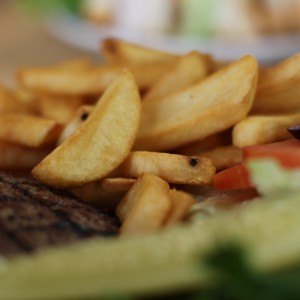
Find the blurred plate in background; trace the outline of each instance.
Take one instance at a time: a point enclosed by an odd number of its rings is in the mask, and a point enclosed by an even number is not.
[[[163,50],[179,53],[183,53],[192,50],[197,50],[210,53],[216,58],[220,60],[232,60],[246,54],[252,54],[262,63],[267,64],[274,63],[284,58],[299,52],[300,48],[300,33],[295,33],[258,36],[252,36],[245,38],[240,37],[224,38],[219,37],[217,38],[207,37],[191,38],[178,35],[154,35],[137,32],[130,32],[119,27],[99,25],[83,19],[78,18],[68,14],[49,16],[44,22],[47,31],[60,40],[77,47],[93,52],[99,52],[101,41],[108,37],[112,37],[124,39],[128,41]]]

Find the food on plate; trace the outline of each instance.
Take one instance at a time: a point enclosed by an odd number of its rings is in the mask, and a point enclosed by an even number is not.
[[[241,148],[245,146],[263,144],[272,143],[277,141],[289,139],[290,135],[286,129],[295,124],[300,123],[300,113],[295,113],[293,114],[269,115],[262,115],[248,116],[244,119],[236,124],[233,129],[232,137],[232,141],[233,145]]]
[[[123,161],[129,153],[134,142],[140,122],[140,97],[133,77],[129,72],[123,71],[119,77],[113,82],[98,102],[89,118],[66,140],[60,145],[32,170],[33,176],[48,185],[61,188],[72,188],[83,185],[94,180],[101,179],[107,175]]]
[[[258,73],[258,68],[256,60],[251,56],[246,56],[241,59],[224,68],[210,76],[206,79],[184,90],[161,99],[154,99],[151,101],[146,101],[142,103],[142,117],[140,129],[135,144],[134,149],[138,150],[167,151],[204,138],[229,128],[246,116],[250,110],[255,96]]]
[[[7,258],[0,256],[0,299],[46,299],[145,296],[149,299],[162,293],[172,299],[182,294],[187,298],[206,295],[212,299],[222,298],[235,299],[236,286],[244,285],[246,292],[257,293],[284,288],[285,295],[289,295],[289,287],[282,280],[274,286],[265,285],[264,277],[274,279],[278,271],[299,264],[299,192],[300,164],[299,117],[295,107],[285,97],[275,115],[272,111],[281,95],[300,96],[295,83],[299,69],[296,56],[283,62],[276,67],[261,68],[254,57],[248,55],[235,61],[222,64],[211,57],[195,51],[185,54],[171,54],[113,39],[105,42],[102,50],[107,59],[103,66],[81,58],[38,69],[23,69],[18,72],[19,80],[15,88],[0,87],[0,169],[8,173],[0,173],[0,224],[4,230],[0,234],[0,250]],[[274,107],[270,99],[260,102],[263,94],[273,95]],[[256,111],[257,103],[264,103],[266,110]]]

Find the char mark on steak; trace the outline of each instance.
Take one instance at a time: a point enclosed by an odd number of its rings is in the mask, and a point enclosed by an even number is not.
[[[94,236],[109,236],[118,234],[119,224],[116,217],[82,202],[68,193],[47,187],[31,178],[17,178],[7,174],[0,173],[0,255],[11,256],[22,253],[28,253],[49,246],[69,243],[77,240]]]

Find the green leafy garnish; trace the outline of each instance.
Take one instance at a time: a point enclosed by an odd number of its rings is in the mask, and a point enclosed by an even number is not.
[[[206,262],[211,269],[217,273],[216,277],[215,284],[208,289],[200,291],[190,298],[185,299],[198,300],[259,300],[293,300],[300,299],[300,265],[282,271],[269,274],[265,274],[258,271],[253,268],[247,259],[246,251],[241,247],[235,244],[228,244],[222,246],[208,255]]]

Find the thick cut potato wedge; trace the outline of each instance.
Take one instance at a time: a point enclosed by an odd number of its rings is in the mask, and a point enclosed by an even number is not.
[[[121,64],[116,65],[112,65],[100,66],[82,70],[75,71],[65,68],[42,68],[26,69],[20,70],[18,76],[20,85],[29,90],[41,94],[53,95],[76,96],[100,95],[119,74],[125,67]],[[135,77],[138,87],[142,90],[146,89],[151,86],[156,82],[157,78],[169,70],[174,64],[164,63],[165,64],[157,63],[159,64],[137,65],[125,65]]]
[[[300,100],[299,102],[300,94],[300,53],[290,58],[269,69],[264,70],[261,74],[257,88],[257,93],[253,105],[252,112],[265,114],[272,113],[284,113],[300,111]]]
[[[19,144],[24,146],[35,147],[48,146],[46,145],[56,144],[58,138],[62,130],[62,125],[53,120],[45,118],[27,114],[15,113],[4,113],[0,115],[0,140]]]
[[[93,182],[77,188],[71,190],[72,193],[81,199],[92,204],[94,206],[108,210],[114,212],[122,197],[126,194],[136,181],[136,179],[130,178],[105,178],[102,180]]]
[[[181,92],[159,99],[155,99],[142,103],[142,113],[143,117],[137,139],[135,145],[135,150],[167,151],[207,137],[211,135],[229,128],[246,116],[251,108],[256,89],[256,85],[258,74],[258,66],[256,61],[253,57],[248,55],[216,73],[199,83]]]
[[[233,131],[233,144],[236,146],[241,148],[245,146],[270,143],[291,138],[291,135],[288,133],[287,128],[300,123],[300,113],[295,114],[278,115],[258,116],[249,116],[235,125]]]
[[[167,182],[154,175],[145,173],[138,180],[128,192],[116,209],[116,213],[122,223],[121,229],[120,230],[121,234],[132,235],[142,234],[155,231],[158,229],[162,228],[164,222],[171,208],[171,202],[169,196],[169,186]]]
[[[175,93],[194,84],[198,82],[204,78],[209,74],[211,67],[211,60],[209,56],[201,54],[197,51],[193,51],[179,59],[173,68],[158,79],[156,83],[150,88],[143,98],[143,101],[159,98]]]
[[[103,96],[98,102],[89,118],[64,142],[59,146],[37,166],[32,171],[33,176],[45,184],[59,188],[74,188],[88,183],[98,179],[102,179],[120,164],[128,155],[135,140],[140,120],[140,98],[134,78],[128,71],[123,71],[119,77],[112,83]]]
[[[202,158],[195,156],[188,156],[173,154],[155,152],[139,151],[131,152],[125,160],[112,174],[118,177],[131,177],[135,178],[140,176],[144,173],[151,173],[160,177],[170,183],[200,185],[207,185],[211,184],[215,173],[215,168],[210,159]]]
[[[141,64],[162,63],[167,63],[177,61],[175,60],[181,56],[175,54],[164,52],[141,46],[121,40],[112,38],[108,38],[103,41],[101,48],[101,56],[104,57],[107,62],[112,63],[120,62],[123,63]]]
[[[56,66],[58,68],[75,71],[80,71],[84,70],[89,69],[94,66],[94,65],[90,59],[82,57],[83,58],[78,58],[67,61],[65,61],[61,63]]]
[[[191,208],[191,207],[197,203],[195,198],[190,194],[179,190],[173,189],[169,190],[169,195],[171,203],[171,209],[167,217],[164,226],[168,226],[181,221],[185,219],[188,215]]]
[[[44,158],[51,152],[52,148],[31,148],[23,146],[16,144],[4,142],[0,141],[0,170],[30,170],[38,164]]]

